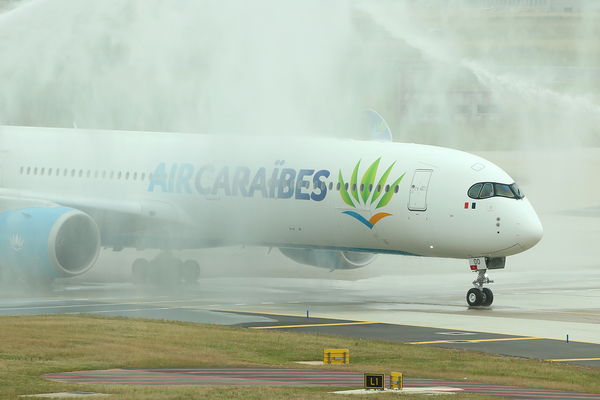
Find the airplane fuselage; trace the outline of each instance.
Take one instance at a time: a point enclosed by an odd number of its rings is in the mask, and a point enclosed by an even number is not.
[[[2,165],[1,195],[13,198],[41,199],[82,210],[97,222],[104,246],[121,247],[182,249],[238,244],[293,248],[304,248],[456,258],[503,257],[519,253],[535,245],[542,236],[541,224],[527,198],[493,196],[481,198],[468,196],[469,188],[478,183],[511,185],[515,182],[499,167],[477,156],[450,149],[412,144],[372,142],[301,137],[264,137],[3,127],[0,131],[0,154]]]

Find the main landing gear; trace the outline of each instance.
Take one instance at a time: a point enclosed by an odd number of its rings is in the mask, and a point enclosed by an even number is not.
[[[154,259],[150,261],[141,258],[134,261],[132,268],[134,283],[143,284],[151,284],[173,286],[182,282],[188,284],[196,283],[200,276],[200,265],[194,260],[188,260],[183,262],[169,251],[165,251],[158,254]]]
[[[467,293],[466,299],[469,306],[489,306],[493,303],[494,297],[492,291],[488,288],[483,287],[484,284],[494,283],[489,278],[487,274],[487,269],[499,269],[504,268],[505,262],[505,258],[493,258],[479,257],[479,258],[470,258],[470,264],[472,272],[477,272],[477,277],[473,282],[474,287],[470,289]]]

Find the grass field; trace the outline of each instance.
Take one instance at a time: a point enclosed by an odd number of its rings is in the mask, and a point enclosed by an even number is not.
[[[226,398],[329,398],[337,396],[328,393],[336,388],[214,387],[174,387],[108,386],[52,382],[40,377],[46,373],[117,368],[204,367],[270,367],[335,369],[347,371],[388,373],[399,370],[409,377],[435,378],[520,386],[594,393],[600,393],[600,369],[454,350],[442,349],[397,343],[276,331],[262,331],[234,327],[140,319],[110,318],[87,315],[42,315],[0,317],[0,398],[15,398],[19,395],[28,394],[73,391],[86,391],[108,393],[115,399]],[[349,348],[352,364],[345,366],[306,367],[292,361],[321,360],[324,348]],[[453,399],[483,399],[487,396],[456,394]],[[382,398],[390,395],[380,394],[368,398]]]

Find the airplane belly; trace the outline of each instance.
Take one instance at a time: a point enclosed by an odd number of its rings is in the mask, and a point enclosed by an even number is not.
[[[425,212],[420,213],[410,213],[406,215],[406,219],[403,223],[405,227],[402,229],[403,235],[401,241],[410,252],[418,255],[429,256],[437,251],[436,235],[435,234],[431,213]]]

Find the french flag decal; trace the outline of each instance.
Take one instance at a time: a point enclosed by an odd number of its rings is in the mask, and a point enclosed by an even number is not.
[[[464,205],[464,209],[470,209],[468,208],[475,209],[476,209],[476,204],[475,202],[471,203],[471,207],[469,207],[469,202],[465,202]]]

